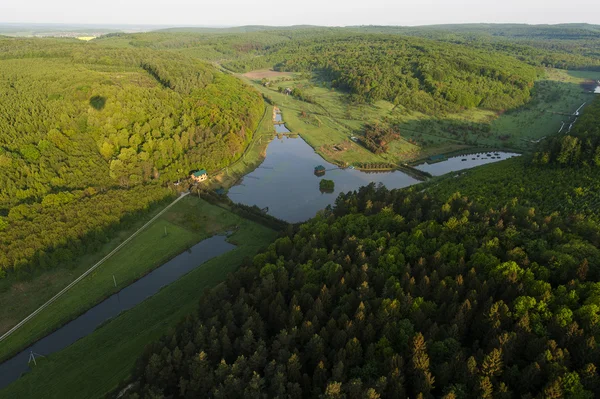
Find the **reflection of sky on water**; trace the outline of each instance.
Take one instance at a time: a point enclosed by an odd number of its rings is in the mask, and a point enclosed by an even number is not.
[[[232,187],[229,193],[230,198],[234,201],[250,205],[256,205],[261,208],[268,207],[271,215],[292,222],[298,222],[307,220],[329,204],[333,204],[339,193],[356,190],[360,187],[372,182],[380,182],[390,189],[404,187],[417,183],[418,181],[399,171],[376,173],[367,173],[350,169],[338,169],[336,165],[327,162],[322,158],[305,142],[300,138],[284,138],[274,139],[268,146],[266,159],[260,167],[245,177],[240,185]],[[335,181],[335,189],[333,193],[321,193],[319,189],[319,181],[322,177]],[[314,168],[318,165],[323,165],[327,170],[325,176],[321,177],[314,176]]]
[[[430,164],[425,163],[417,166],[415,168],[429,173],[435,176],[442,175],[446,173],[467,169],[486,164],[496,162],[516,156],[521,155],[516,153],[498,152],[488,152],[486,153],[480,153],[451,157],[444,161]]]

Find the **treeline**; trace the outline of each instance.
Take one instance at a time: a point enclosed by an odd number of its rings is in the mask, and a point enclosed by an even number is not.
[[[260,95],[235,78],[219,72],[210,66],[177,53],[162,53],[154,50],[116,49],[68,40],[2,39],[0,45],[0,154],[0,270],[7,271],[63,263],[55,260],[43,261],[44,255],[54,259],[52,253],[68,247],[71,254],[85,252],[87,236],[96,232],[106,238],[104,231],[115,227],[119,219],[170,196],[172,192],[161,187],[188,176],[191,171],[203,168],[210,172],[224,167],[241,156],[264,112],[264,105]],[[96,209],[112,209],[104,216],[97,215]],[[57,260],[69,258],[56,255]]]
[[[567,165],[573,166],[578,165],[586,167],[600,167],[600,98],[596,98],[593,102],[584,109],[583,115],[577,118],[573,125],[571,131],[564,135],[560,135],[549,140],[544,150],[536,153],[534,162],[542,165],[546,164]]]
[[[583,219],[544,214],[518,204],[495,208],[480,205],[457,193],[442,202],[419,190],[389,190],[372,185],[338,197],[336,206],[277,241],[201,299],[200,307],[174,330],[148,347],[134,370],[134,383],[125,398],[175,397],[225,397],[418,398],[530,398],[545,397],[590,399],[600,395],[599,363],[600,351],[595,339],[600,327],[600,267],[600,226]]]

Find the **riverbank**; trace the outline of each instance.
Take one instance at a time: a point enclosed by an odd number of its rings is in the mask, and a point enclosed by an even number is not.
[[[219,171],[212,176],[208,184],[209,189],[229,188],[236,184],[242,177],[256,169],[263,161],[266,155],[266,149],[273,136],[273,123],[270,116],[273,112],[273,106],[265,102],[265,111],[257,129],[251,141],[241,157],[236,161],[227,167]]]
[[[29,397],[60,398],[101,398],[116,389],[120,383],[128,378],[135,362],[148,343],[157,339],[186,316],[193,313],[197,308],[197,300],[202,293],[225,279],[228,273],[235,271],[245,258],[250,258],[274,240],[276,232],[251,222],[245,221],[229,240],[238,246],[235,249],[209,261],[163,289],[137,306],[123,313],[108,322],[89,335],[65,349],[50,356],[38,360],[38,365],[18,380],[0,392],[0,397],[14,398]]]
[[[0,351],[0,360],[5,360],[16,353],[59,328],[110,296],[137,280],[196,243],[219,232],[225,231],[250,222],[222,209],[209,204],[202,200],[188,196],[180,201],[96,270],[68,292],[23,326],[3,342]]]

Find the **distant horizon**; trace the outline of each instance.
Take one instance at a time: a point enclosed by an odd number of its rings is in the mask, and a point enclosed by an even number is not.
[[[87,5],[75,0],[57,0],[50,2],[39,0],[21,0],[17,2],[7,1],[0,5],[0,15],[4,23],[31,24],[47,23],[89,25],[164,25],[178,27],[234,27],[254,25],[273,26],[313,25],[333,27],[356,26],[416,26],[477,23],[488,23],[543,25],[578,23],[600,24],[600,2],[592,3],[588,0],[509,0],[501,2],[481,0],[422,0],[418,2],[403,0],[334,0],[327,2],[319,0],[306,0],[300,4],[285,3],[277,4],[264,0],[249,2],[242,0],[221,0],[217,2],[205,0],[172,0],[167,4],[150,0],[106,0],[97,6]]]
[[[274,25],[254,23],[233,25],[184,24],[154,23],[101,23],[97,22],[89,23],[38,22],[8,22],[0,21],[0,26],[17,26],[32,27],[36,26],[61,27],[84,27],[107,28],[130,27],[154,27],[177,28],[196,28],[225,29],[251,27],[286,28],[307,26],[306,27],[341,28],[360,27],[420,27],[443,26],[470,25],[512,25],[535,26],[587,25],[600,27],[600,23],[580,22],[535,23],[511,22],[460,22],[438,23],[412,25],[398,24],[363,24],[341,25],[327,25],[303,23],[284,25]]]

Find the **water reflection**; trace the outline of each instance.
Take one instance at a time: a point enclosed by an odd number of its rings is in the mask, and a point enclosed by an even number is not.
[[[47,355],[67,347],[75,342],[91,333],[102,324],[125,310],[130,309],[175,280],[212,258],[229,251],[236,247],[227,242],[225,236],[214,236],[199,243],[177,256],[171,260],[89,310],[85,313],[0,365],[0,389],[17,379],[20,375],[29,370],[28,361],[30,352],[43,355]]]
[[[451,157],[443,161],[430,164],[426,163],[416,166],[415,168],[429,173],[434,176],[439,176],[451,172],[467,169],[486,164],[495,162],[521,155],[517,153],[501,152],[483,152],[480,153]]]
[[[256,205],[261,208],[268,207],[271,215],[290,222],[306,221],[328,205],[333,204],[339,193],[353,191],[372,182],[380,182],[390,189],[405,187],[417,183],[417,180],[399,171],[367,173],[352,169],[340,169],[335,165],[327,162],[320,156],[302,139],[285,137],[271,141],[267,149],[266,158],[263,165],[245,177],[240,184],[231,188],[228,195],[234,201],[248,205]],[[319,182],[322,177],[334,181],[335,185],[334,193],[320,193]],[[314,175],[314,168],[318,165],[323,165],[327,171],[321,178]]]

